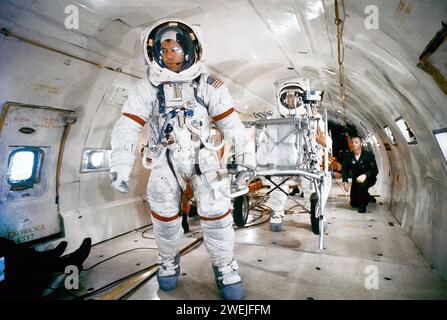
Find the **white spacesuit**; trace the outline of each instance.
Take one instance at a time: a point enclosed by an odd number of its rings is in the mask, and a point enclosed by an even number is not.
[[[147,189],[147,195],[150,206],[155,235],[159,251],[159,269],[157,276],[161,290],[167,291],[176,288],[180,271],[179,252],[183,231],[181,226],[180,209],[181,195],[186,186],[185,180],[190,180],[197,203],[206,248],[209,253],[218,288],[225,299],[242,299],[243,288],[236,261],[233,256],[234,239],[233,220],[231,212],[230,183],[227,172],[221,168],[216,147],[212,146],[211,121],[215,123],[226,141],[233,143],[237,162],[249,169],[255,169],[254,143],[250,140],[241,121],[235,111],[232,99],[221,79],[208,73],[203,62],[203,43],[198,29],[178,20],[164,20],[156,23],[142,34],[143,53],[148,67],[148,79],[140,80],[128,93],[128,98],[122,109],[123,114],[114,126],[112,134],[112,152],[110,162],[112,185],[122,192],[126,192],[137,145],[138,136],[144,124],[150,122],[148,148],[152,154],[152,167]]]
[[[308,79],[295,79],[279,83],[275,83],[278,111],[282,118],[299,118],[303,119],[310,117],[320,118],[320,121],[308,121],[310,136],[307,140],[294,133],[295,124],[285,125],[269,125],[264,128],[264,132],[260,133],[260,138],[257,142],[257,162],[259,167],[279,168],[277,169],[295,167],[298,169],[304,169],[303,162],[307,168],[311,167],[320,169],[323,168],[325,148],[331,148],[332,144],[330,138],[326,133],[325,124],[317,110],[309,105],[305,106],[305,100],[312,97],[306,96],[311,92]],[[271,209],[270,226],[270,230],[277,232],[283,230],[283,225],[284,211],[287,198],[287,194],[278,188],[270,193],[269,204]],[[323,188],[323,207],[328,196],[331,185],[331,178],[329,174],[324,177]],[[306,160],[309,156],[310,148],[309,144],[312,144],[312,148],[316,153],[316,163],[310,165]],[[318,134],[319,129],[326,137],[325,146],[318,143],[315,138]],[[295,177],[281,185],[282,189],[290,183],[295,185],[300,182],[300,177]],[[271,178],[274,184],[279,185],[285,178],[276,176]],[[310,192],[315,192],[312,185]],[[270,183],[272,188],[276,187]]]

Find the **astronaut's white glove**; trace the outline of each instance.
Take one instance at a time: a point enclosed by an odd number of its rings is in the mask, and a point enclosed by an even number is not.
[[[253,171],[255,170],[257,166],[254,141],[250,140],[245,140],[244,143],[236,143],[235,146],[236,163],[242,165],[248,169]]]
[[[218,129],[220,130],[224,137],[227,142],[234,146],[235,164],[243,166],[250,170],[254,171],[257,165],[256,161],[255,148],[255,142],[249,136],[242,122],[235,112],[233,112],[224,118],[219,120],[216,124]]]
[[[109,178],[110,176],[111,182],[111,186],[113,187],[120,192],[125,193],[129,192],[129,183],[130,179],[129,177],[132,169],[129,167],[125,165],[120,165],[110,168]]]

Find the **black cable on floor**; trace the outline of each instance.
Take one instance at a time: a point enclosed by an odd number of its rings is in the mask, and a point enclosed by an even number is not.
[[[80,296],[69,293],[66,294],[73,296],[76,299],[80,299],[82,300],[107,290],[123,281],[124,281],[132,277],[150,270],[159,264],[157,263],[144,269],[123,277],[112,282],[100,288]],[[140,247],[124,251],[101,261],[84,270],[84,271],[88,271],[99,265],[120,255],[133,251],[141,249],[158,249],[151,247]],[[255,222],[262,218],[265,214],[262,210],[260,215],[251,221],[244,227],[252,227],[266,222],[267,220],[256,223]],[[188,246],[182,250],[184,254],[188,253],[193,247],[200,245],[203,240],[203,236],[197,239],[198,243],[194,243]],[[152,277],[150,277],[144,281],[143,281],[129,292],[124,295],[123,298],[127,298],[134,292],[145,283]],[[152,224],[151,226],[142,232],[142,237],[148,239],[155,239],[155,238],[143,236],[146,232],[153,228]],[[54,288],[50,287],[50,289],[57,290]],[[65,291],[62,293],[66,293]]]
[[[145,233],[150,230],[154,228],[152,227],[151,227],[147,229],[142,232],[142,237],[146,239],[156,240],[155,239],[155,237],[151,237],[145,236]]]
[[[82,300],[107,290],[130,278],[138,275],[148,271],[157,266],[159,264],[157,263],[154,264],[141,270],[128,275],[114,281],[100,288],[77,297],[77,299]],[[180,254],[185,254],[189,252],[193,247],[198,246],[202,243],[203,239],[204,238],[200,238],[180,251],[182,253]],[[128,292],[125,296],[129,296]],[[132,293],[135,290],[131,290]],[[148,281],[151,277],[147,279]],[[140,285],[137,286],[140,287]],[[143,284],[142,282],[141,285]]]
[[[86,269],[83,269],[83,271],[88,271],[99,265],[116,257],[129,252],[137,250],[150,250],[157,249],[157,247],[139,247],[127,250],[126,250],[110,257],[103,260],[97,263]]]
[[[103,260],[95,264],[88,268],[84,269],[81,270],[84,271],[88,271],[103,263],[123,254],[137,250],[149,250],[158,249],[155,247],[137,247],[139,248],[135,248],[128,250],[126,250],[110,257]],[[55,288],[51,286],[47,286],[48,289],[54,290],[77,298],[81,297],[79,296],[71,293]],[[59,277],[57,276],[65,275],[65,273],[61,272],[60,273],[54,274],[50,277],[52,278]]]
[[[153,268],[153,267],[158,264],[154,264],[150,266],[139,271],[132,273],[114,281],[100,288],[77,297],[78,300],[83,300],[90,296],[97,294],[106,290],[120,283],[121,282],[126,280],[138,274],[143,273]]]

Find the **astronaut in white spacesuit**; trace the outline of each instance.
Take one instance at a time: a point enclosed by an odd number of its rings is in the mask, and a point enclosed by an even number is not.
[[[128,98],[122,109],[123,113],[113,128],[110,167],[112,186],[122,192],[128,191],[129,176],[133,166],[139,133],[146,122],[150,121],[148,148],[152,154],[152,167],[147,189],[147,195],[150,206],[155,236],[159,251],[159,269],[157,277],[161,290],[169,291],[177,287],[180,270],[180,245],[183,232],[179,213],[182,193],[186,186],[185,180],[190,180],[196,199],[206,248],[210,256],[217,286],[225,299],[242,299],[243,287],[237,263],[233,256],[234,236],[231,198],[227,197],[230,193],[230,183],[228,175],[220,166],[218,151],[222,146],[214,147],[211,141],[210,126],[212,120],[227,142],[233,143],[237,163],[253,171],[256,166],[254,143],[247,135],[243,124],[235,111],[232,99],[226,87],[219,78],[208,73],[203,61],[203,44],[199,28],[178,20],[164,20],[156,23],[142,34],[142,42],[145,61],[148,66],[148,78],[140,80],[128,93]]]
[[[294,79],[275,84],[278,112],[282,118],[299,118],[303,119],[310,117],[320,118],[320,120],[308,122],[310,134],[307,144],[302,138],[299,140],[297,135],[293,133],[294,124],[286,125],[269,125],[265,127],[265,132],[261,133],[261,137],[257,143],[257,162],[258,166],[264,166],[276,168],[287,167],[295,167],[303,170],[302,164],[304,157],[309,156],[310,148],[310,144],[316,153],[316,163],[312,166],[322,170],[324,161],[324,148],[332,148],[332,143],[329,137],[324,130],[325,124],[322,117],[314,107],[309,105],[305,106],[305,101],[310,88],[308,79]],[[284,211],[287,198],[286,193],[277,188],[270,193],[269,204],[271,209],[270,226],[271,231],[278,232],[283,230]],[[326,175],[324,179],[323,188],[323,207],[328,196],[331,185],[331,180],[330,175]],[[284,191],[284,186],[291,184],[295,185],[301,181],[300,177],[294,177],[280,186]],[[270,178],[274,184],[279,185],[284,179],[284,177],[277,176]],[[311,193],[316,191],[311,188]]]

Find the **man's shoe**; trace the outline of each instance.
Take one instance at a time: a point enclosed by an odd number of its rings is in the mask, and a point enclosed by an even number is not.
[[[233,258],[233,261],[228,265],[223,267],[219,267],[213,266],[213,270],[215,275],[215,280],[220,293],[225,300],[241,300],[244,294],[244,290],[241,278],[237,272],[238,268],[237,262]]]
[[[61,269],[65,271],[65,267],[69,265],[73,265],[77,266],[79,270],[82,270],[84,261],[86,260],[89,255],[91,250],[92,242],[91,238],[85,238],[79,248],[73,252],[67,255],[65,255],[59,258],[58,265],[63,268]]]
[[[66,249],[68,244],[67,241],[61,241],[55,248],[41,252],[38,252],[40,258],[41,257],[45,259],[46,258],[54,259],[52,258],[58,258],[63,254]]]
[[[372,203],[376,203],[377,201],[374,196],[370,195],[369,196],[369,200],[368,201]]]
[[[45,277],[52,273],[57,271],[64,272],[66,266],[59,263],[60,257],[67,248],[67,241],[62,241],[54,248],[49,250],[43,251],[32,251],[31,255],[26,256],[22,261],[30,261],[30,265],[26,264],[25,268],[26,267],[31,267],[33,271],[33,275],[32,280],[27,280],[21,281],[24,283],[27,281],[36,280],[36,287],[38,279],[39,278]],[[17,275],[22,278],[24,273],[28,272],[19,265],[11,268],[12,272],[10,277],[13,278]]]
[[[366,207],[367,206],[363,205],[361,206],[356,210],[360,213],[366,213]]]
[[[173,290],[177,287],[180,271],[180,252],[172,259],[163,260],[159,265],[159,269],[157,272],[157,278],[159,285],[160,289],[164,291],[169,291]]]
[[[299,193],[300,193],[300,189],[297,187],[295,187],[293,188],[291,193],[288,194],[291,196],[293,196]]]

